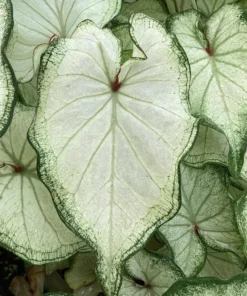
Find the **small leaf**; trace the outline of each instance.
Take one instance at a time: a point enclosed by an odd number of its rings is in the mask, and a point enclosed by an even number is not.
[[[97,252],[98,260],[97,273],[107,294],[112,295],[118,290],[121,279],[121,266],[130,254],[142,246],[157,226],[168,220],[178,210],[178,164],[193,142],[196,132],[197,120],[189,115],[187,101],[188,65],[183,55],[177,47],[175,39],[157,22],[142,14],[136,14],[131,19],[131,36],[147,59],[133,58],[120,67],[121,49],[118,39],[107,29],[101,30],[88,21],[81,24],[75,32],[72,39],[56,39],[44,56],[40,72],[39,81],[40,99],[30,137],[39,154],[41,178],[51,190],[59,211],[65,221],[80,235],[87,238]]]
[[[185,163],[191,166],[197,167],[201,167],[208,163],[216,163],[224,165],[227,165],[227,159],[229,151],[229,147],[227,139],[225,135],[210,127],[204,125],[200,125],[195,143],[193,144],[192,148],[188,153],[184,159],[184,163]]]
[[[206,260],[205,265],[202,270],[199,274],[198,276],[201,277],[210,277],[208,276],[217,277],[223,279],[228,279],[235,275],[236,275],[244,271],[246,265],[244,261],[233,253],[229,252],[221,252],[213,250],[214,249],[207,248],[207,256]]]
[[[35,264],[39,264],[51,261],[54,261],[68,257],[81,248],[87,250],[89,249],[84,242],[67,229],[60,219],[53,204],[49,191],[39,179],[36,170],[36,153],[27,141],[27,132],[34,115],[35,108],[22,106],[23,105],[17,104],[11,125],[6,133],[0,140],[0,190],[1,194],[0,203],[0,241],[9,249],[22,258]]]
[[[53,0],[46,1],[12,0],[14,19],[14,31],[12,35],[6,52],[10,62],[14,70],[16,77],[19,82],[26,82],[32,79],[35,71],[38,67],[41,54],[45,51],[48,45],[54,38],[61,37],[61,38],[70,37],[77,26],[82,20],[91,19],[96,24],[101,27],[107,24],[118,12],[121,6],[121,0],[75,0],[71,1]],[[36,56],[32,55],[36,50]]]
[[[212,248],[224,251],[231,251],[242,256],[243,241],[239,234],[235,220],[233,205],[227,193],[226,172],[224,168],[209,165],[202,169],[198,169],[183,165],[181,169],[181,181],[182,203],[180,210],[174,218],[160,227],[159,231],[168,241],[174,253],[174,261],[184,272],[188,276],[195,276],[202,268],[206,259],[206,253],[205,244]]]
[[[204,296],[245,296],[247,289],[247,274],[242,274],[232,278],[229,280],[222,280],[214,278],[208,277],[210,278],[196,278],[192,279],[180,280],[173,285],[163,296],[199,296],[197,295]]]
[[[161,296],[173,283],[179,279],[184,277],[184,275],[180,269],[169,259],[155,254],[147,251],[142,250],[132,257],[126,262],[126,269],[129,277],[124,277],[121,288],[119,292],[119,296],[123,296],[128,295],[128,296],[137,295],[139,296],[144,295],[154,295]]]
[[[242,166],[244,154],[246,150],[247,142],[247,86],[246,82],[247,78],[247,25],[246,20],[242,17],[243,11],[238,5],[224,5],[208,20],[202,33],[198,25],[201,20],[201,15],[195,11],[191,11],[174,16],[170,23],[171,32],[175,33],[180,43],[183,47],[188,57],[190,63],[192,76],[190,91],[190,98],[192,114],[220,130],[226,135],[230,146],[229,166],[233,175],[237,178]]]

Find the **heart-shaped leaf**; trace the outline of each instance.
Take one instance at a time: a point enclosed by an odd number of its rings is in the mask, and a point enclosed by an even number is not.
[[[26,107],[18,104],[15,109],[14,116],[11,125],[6,133],[0,140],[0,211],[0,240],[2,244],[19,256],[35,264],[39,264],[46,262],[53,261],[68,257],[81,248],[89,249],[81,239],[76,236],[63,224],[58,215],[54,206],[49,192],[42,182],[38,178],[36,170],[36,153],[27,141],[27,132],[33,118],[35,109]]]
[[[194,168],[183,165],[181,171],[181,181],[182,203],[180,210],[174,218],[160,227],[159,231],[167,240],[174,252],[174,261],[183,271],[188,276],[195,276],[202,268],[206,259],[206,251],[205,244],[212,248],[224,251],[231,251],[242,256],[243,241],[239,234],[235,220],[234,210],[232,202],[228,195],[226,183],[226,172],[224,168],[209,165],[202,169]]]
[[[171,218],[178,209],[178,163],[194,140],[197,123],[196,119],[191,117],[187,109],[187,64],[182,53],[178,49],[174,40],[159,23],[142,14],[136,14],[131,19],[131,31],[132,37],[148,58],[132,58],[120,68],[121,50],[119,42],[109,30],[100,30],[89,21],[81,24],[75,32],[72,39],[60,39],[53,42],[43,59],[39,80],[40,98],[37,113],[31,133],[31,139],[40,156],[40,172],[43,180],[51,190],[56,204],[64,219],[77,232],[88,239],[97,251],[98,259],[98,275],[108,294],[112,295],[118,290],[121,279],[121,264],[127,257],[144,243],[156,227]]]
[[[216,251],[210,248],[207,248],[207,256],[206,260],[205,265],[201,271],[198,276],[201,277],[210,277],[208,276],[217,277],[223,279],[228,279],[244,271],[246,265],[244,261],[233,253],[229,252],[222,252]]]
[[[193,115],[202,119],[206,122],[215,126],[225,134],[229,142],[230,150],[229,166],[233,175],[237,176],[241,169],[243,163],[243,159],[247,144],[247,86],[246,82],[247,78],[247,24],[241,8],[237,5],[232,4],[223,6],[208,20],[203,31],[199,28],[199,24],[202,19],[200,14],[195,11],[190,11],[183,14],[177,15],[172,18],[170,24],[171,31],[175,33],[180,43],[183,47],[189,59],[192,75],[190,91],[190,99]]]
[[[32,79],[35,72],[34,69],[38,67],[41,53],[42,54],[52,40],[57,37],[70,37],[77,26],[82,20],[91,19],[96,24],[101,27],[108,23],[118,12],[121,6],[121,0],[73,0],[69,1],[59,0],[51,0],[47,1],[43,0],[12,0],[14,19],[14,30],[7,49],[7,55],[15,73],[17,79],[21,82],[26,82]],[[39,53],[34,56],[34,50]]]
[[[8,41],[9,36],[10,36],[13,25],[12,12],[12,6],[10,0],[2,0],[0,3],[0,50],[1,48],[0,57],[0,136],[2,136],[5,132],[10,123],[11,118],[15,101],[15,96],[16,96],[14,84],[14,76],[5,55],[4,51]]]
[[[242,274],[232,278],[229,280],[222,280],[210,277],[208,278],[198,278],[182,280],[177,281],[163,296],[199,296],[197,295],[204,296],[245,296],[247,289],[247,274]]]
[[[119,296],[123,296],[127,295],[130,296],[134,295],[138,296],[153,295],[161,296],[173,283],[179,279],[184,277],[184,275],[180,269],[169,259],[147,251],[142,250],[132,257],[126,262],[126,270],[129,275],[124,277],[121,288],[119,292]]]

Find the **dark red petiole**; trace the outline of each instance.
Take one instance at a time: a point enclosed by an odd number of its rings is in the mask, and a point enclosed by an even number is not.
[[[13,164],[2,163],[0,166],[0,168],[7,167],[7,166],[11,168],[12,168],[15,173],[21,173],[23,170],[23,168],[19,166],[11,165]]]
[[[122,86],[122,82],[119,82],[119,75],[121,70],[121,68],[117,74],[116,73],[115,82],[114,80],[111,84],[111,89],[115,92],[117,92],[120,88]]]
[[[48,43],[51,43],[55,37],[57,37],[56,33],[55,35],[54,33],[50,38]]]
[[[209,42],[208,41],[207,46],[205,49],[207,53],[209,56],[213,56],[214,53],[211,47],[210,46]]]

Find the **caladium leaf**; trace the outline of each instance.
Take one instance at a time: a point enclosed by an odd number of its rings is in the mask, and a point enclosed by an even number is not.
[[[61,39],[54,41],[44,56],[39,81],[40,99],[30,138],[40,155],[40,172],[43,180],[53,193],[54,199],[63,217],[77,233],[88,239],[97,251],[98,259],[98,274],[102,284],[109,295],[113,295],[120,285],[121,264],[127,257],[144,243],[156,227],[169,219],[178,210],[178,162],[187,151],[195,136],[197,121],[189,115],[186,102],[187,80],[188,76],[186,59],[176,46],[175,39],[157,22],[142,14],[136,14],[131,19],[131,31],[132,37],[148,58],[146,59],[134,58],[126,62],[120,69],[121,50],[118,40],[108,29],[100,30],[89,21],[81,24],[73,35],[73,39]]]
[[[19,89],[19,94],[21,97],[21,99],[26,105],[35,107],[37,106],[38,98],[37,79],[37,74],[35,74],[33,78],[30,82],[23,83],[19,83],[18,85]]]
[[[245,192],[242,196],[243,197],[238,198],[236,202],[236,209],[235,207],[236,213],[236,218],[238,225],[239,230],[244,240],[244,248],[245,256],[247,253],[247,213],[247,196]]]
[[[15,113],[10,127],[0,141],[0,190],[1,194],[0,205],[0,240],[3,245],[19,256],[35,264],[58,260],[67,257],[71,255],[81,248],[87,248],[82,240],[69,231],[61,221],[54,206],[49,192],[42,182],[38,178],[36,170],[36,153],[27,141],[27,132],[33,118],[35,109],[26,107],[18,104],[15,109]]]
[[[165,0],[165,2],[167,6],[169,13],[171,14],[185,11],[189,9],[193,9],[195,6],[195,0]]]
[[[113,20],[113,24],[115,22],[119,24],[128,24],[130,16],[134,13],[143,13],[159,21],[164,25],[167,17],[167,13],[166,8],[163,2],[164,1],[156,0],[139,0],[133,3],[123,3],[123,5],[120,14]]]
[[[77,26],[82,20],[90,19],[96,24],[101,27],[108,23],[118,12],[121,6],[121,0],[75,0],[71,1],[57,0],[48,1],[42,0],[12,0],[14,16],[14,30],[7,49],[7,55],[15,73],[17,79],[21,82],[26,82],[31,80],[39,64],[40,56],[44,51],[52,40],[57,37],[70,37]],[[33,55],[35,49],[37,55]]]
[[[227,139],[225,135],[214,129],[210,127],[204,125],[200,125],[195,143],[193,144],[192,148],[188,153],[184,159],[184,163],[197,167],[201,167],[208,163],[216,163],[220,164],[227,165],[228,160],[229,146]]]
[[[45,273],[46,275],[50,275],[57,270],[61,270],[69,268],[70,264],[69,259],[66,259],[61,261],[49,263],[48,262],[45,266]]]
[[[0,57],[0,116],[0,137],[4,134],[10,122],[12,114],[15,101],[15,95],[14,79],[13,74],[5,55],[4,51],[10,34],[12,29],[13,24],[12,15],[12,6],[10,0],[2,0],[0,3],[0,50],[1,48]]]
[[[200,31],[198,25],[201,20],[201,15],[195,11],[190,11],[180,15],[176,15],[170,22],[170,30],[175,33],[180,43],[183,47],[189,59],[192,75],[190,91],[190,99],[193,115],[202,119],[210,124],[215,126],[225,134],[229,142],[230,148],[229,166],[233,175],[237,176],[241,169],[243,163],[243,159],[247,144],[247,115],[246,111],[247,105],[247,86],[246,82],[247,76],[247,25],[246,21],[242,16],[243,12],[239,6],[233,4],[224,6],[220,9],[206,22],[204,34]]]
[[[199,11],[205,15],[205,16],[209,17],[221,7],[226,4],[231,4],[236,2],[239,0],[194,0],[194,3],[193,8]]]
[[[169,259],[155,254],[147,251],[142,250],[132,257],[126,262],[126,269],[129,276],[124,277],[121,288],[119,292],[119,296],[123,296],[127,295],[130,296],[134,295],[138,296],[153,295],[161,296],[173,283],[179,279],[184,277],[184,275],[180,269]]]
[[[232,202],[227,193],[226,174],[225,168],[208,165],[201,169],[191,167],[183,165],[181,171],[181,181],[182,203],[180,210],[174,218],[160,227],[159,231],[168,241],[174,252],[174,261],[183,271],[188,276],[195,276],[202,268],[206,258],[206,253],[205,244],[215,249],[234,252],[239,255],[242,255],[243,242],[238,232]]]
[[[78,254],[74,259],[73,263],[71,267],[68,271],[66,271],[64,276],[66,281],[71,289],[75,290],[83,286],[86,286],[93,283],[95,280],[96,282],[95,266],[96,260],[95,256],[91,253],[86,253],[88,254]]]
[[[74,291],[73,296],[104,296],[104,294],[102,288],[98,282],[96,280],[96,282],[92,284],[85,287],[83,287]]]
[[[202,270],[199,274],[198,276],[201,277],[207,277],[209,276],[216,277],[224,279],[228,279],[238,274],[243,272],[246,266],[245,262],[239,257],[234,254],[235,253],[227,252],[221,252],[213,250],[214,249],[207,248],[207,256],[206,260],[205,265]]]
[[[182,280],[177,281],[163,296],[199,296],[197,295],[204,296],[245,296],[247,289],[247,274],[242,274],[232,278],[228,280],[222,280],[210,277],[208,278],[198,278]]]

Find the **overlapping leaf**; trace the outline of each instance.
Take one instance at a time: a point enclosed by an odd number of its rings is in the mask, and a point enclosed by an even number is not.
[[[199,296],[197,295],[204,296],[245,296],[247,289],[247,274],[242,274],[237,276],[236,276],[227,281],[221,280],[214,278],[199,278],[183,280],[180,280],[171,287],[163,296]]]
[[[243,272],[246,266],[245,261],[240,258],[233,253],[229,252],[221,252],[213,250],[214,249],[207,248],[207,256],[206,260],[205,265],[201,271],[198,276],[201,277],[210,277],[208,276],[217,277],[223,279],[227,279],[231,278],[231,277]]]
[[[126,264],[126,268],[128,275],[124,277],[121,288],[119,292],[119,296],[123,296],[127,295],[130,296],[134,295],[136,296],[155,295],[160,296],[176,281],[184,277],[184,275],[180,269],[169,259],[161,256],[156,255],[153,253],[145,251],[140,251],[134,256],[128,260]]]
[[[199,11],[205,15],[205,16],[209,17],[221,7],[226,4],[231,4],[236,2],[239,0],[193,0],[195,1],[193,7],[193,8]]]
[[[192,148],[189,152],[184,159],[184,163],[197,167],[201,167],[208,163],[216,163],[220,164],[227,165],[227,159],[229,151],[229,147],[227,139],[225,135],[210,127],[204,125],[200,125],[197,137],[195,142]]]
[[[37,74],[35,74],[33,78],[30,82],[23,83],[19,83],[18,85],[19,89],[19,94],[21,98],[21,99],[26,105],[35,107],[37,106],[38,98],[37,79]]]
[[[246,149],[247,141],[247,87],[246,83],[247,75],[247,25],[246,21],[242,16],[243,12],[238,5],[225,5],[216,12],[208,21],[205,26],[204,33],[201,32],[198,25],[201,20],[200,14],[194,11],[187,12],[174,17],[170,24],[172,32],[175,33],[179,41],[183,47],[189,59],[192,75],[190,93],[190,99],[193,115],[201,118],[212,125],[214,125],[225,134],[229,142],[230,148],[230,154],[229,163],[232,174],[237,175],[241,169],[243,162],[243,157]]]
[[[138,0],[133,3],[123,3],[123,5],[119,15],[114,19],[114,22],[121,24],[128,24],[130,16],[134,13],[143,13],[151,17],[156,20],[160,21],[163,25],[164,24],[167,17],[167,12],[165,6],[163,2],[159,0]]]
[[[0,136],[2,136],[6,130],[9,124],[12,115],[13,107],[15,100],[15,95],[14,78],[8,62],[5,55],[4,51],[9,37],[10,36],[13,24],[12,13],[12,8],[10,0],[2,0],[0,3]]]
[[[217,167],[209,165],[202,169],[198,169],[183,165],[181,172],[181,176],[182,204],[179,212],[173,219],[166,223],[159,229],[161,233],[168,241],[173,250],[175,263],[184,271],[185,275],[190,276],[196,275],[202,268],[206,259],[206,249],[205,244],[215,249],[223,251],[231,251],[241,256],[242,254],[243,241],[239,234],[235,220],[233,205],[227,193],[226,179],[226,171],[221,167]]]
[[[75,32],[72,39],[62,39],[54,41],[43,59],[40,78],[40,101],[31,134],[31,139],[40,156],[40,173],[44,181],[53,193],[54,199],[65,221],[81,235],[89,240],[97,251],[98,257],[98,274],[108,294],[113,296],[120,284],[121,263],[133,252],[142,245],[156,227],[171,217],[178,208],[178,163],[191,144],[194,138],[196,120],[190,116],[187,110],[187,73],[188,66],[183,55],[178,49],[174,40],[159,23],[141,14],[137,14],[131,18],[132,27],[131,31],[132,37],[148,58],[147,59],[133,58],[120,67],[120,46],[118,41],[110,31],[97,29],[91,22],[84,22]]]
[[[27,141],[27,132],[34,115],[34,108],[29,108],[17,105],[12,123],[8,130],[0,140],[0,223],[1,227],[0,232],[0,242],[9,249],[21,257],[34,263],[47,262],[53,260],[58,260],[71,255],[81,248],[85,247],[84,243],[70,231],[66,227],[59,218],[54,206],[50,195],[47,189],[39,179],[36,172],[36,156],[35,152]]]
[[[169,13],[171,14],[185,11],[189,9],[193,9],[194,7],[195,0],[165,0]]]
[[[15,26],[13,34],[8,46],[7,55],[15,72],[18,81],[23,82],[27,82],[33,77],[35,70],[39,64],[40,56],[46,49],[50,41],[56,37],[70,37],[78,24],[83,20],[90,19],[99,26],[103,26],[109,22],[117,13],[121,6],[121,0],[73,0],[69,1],[59,0],[31,0],[12,0]]]

